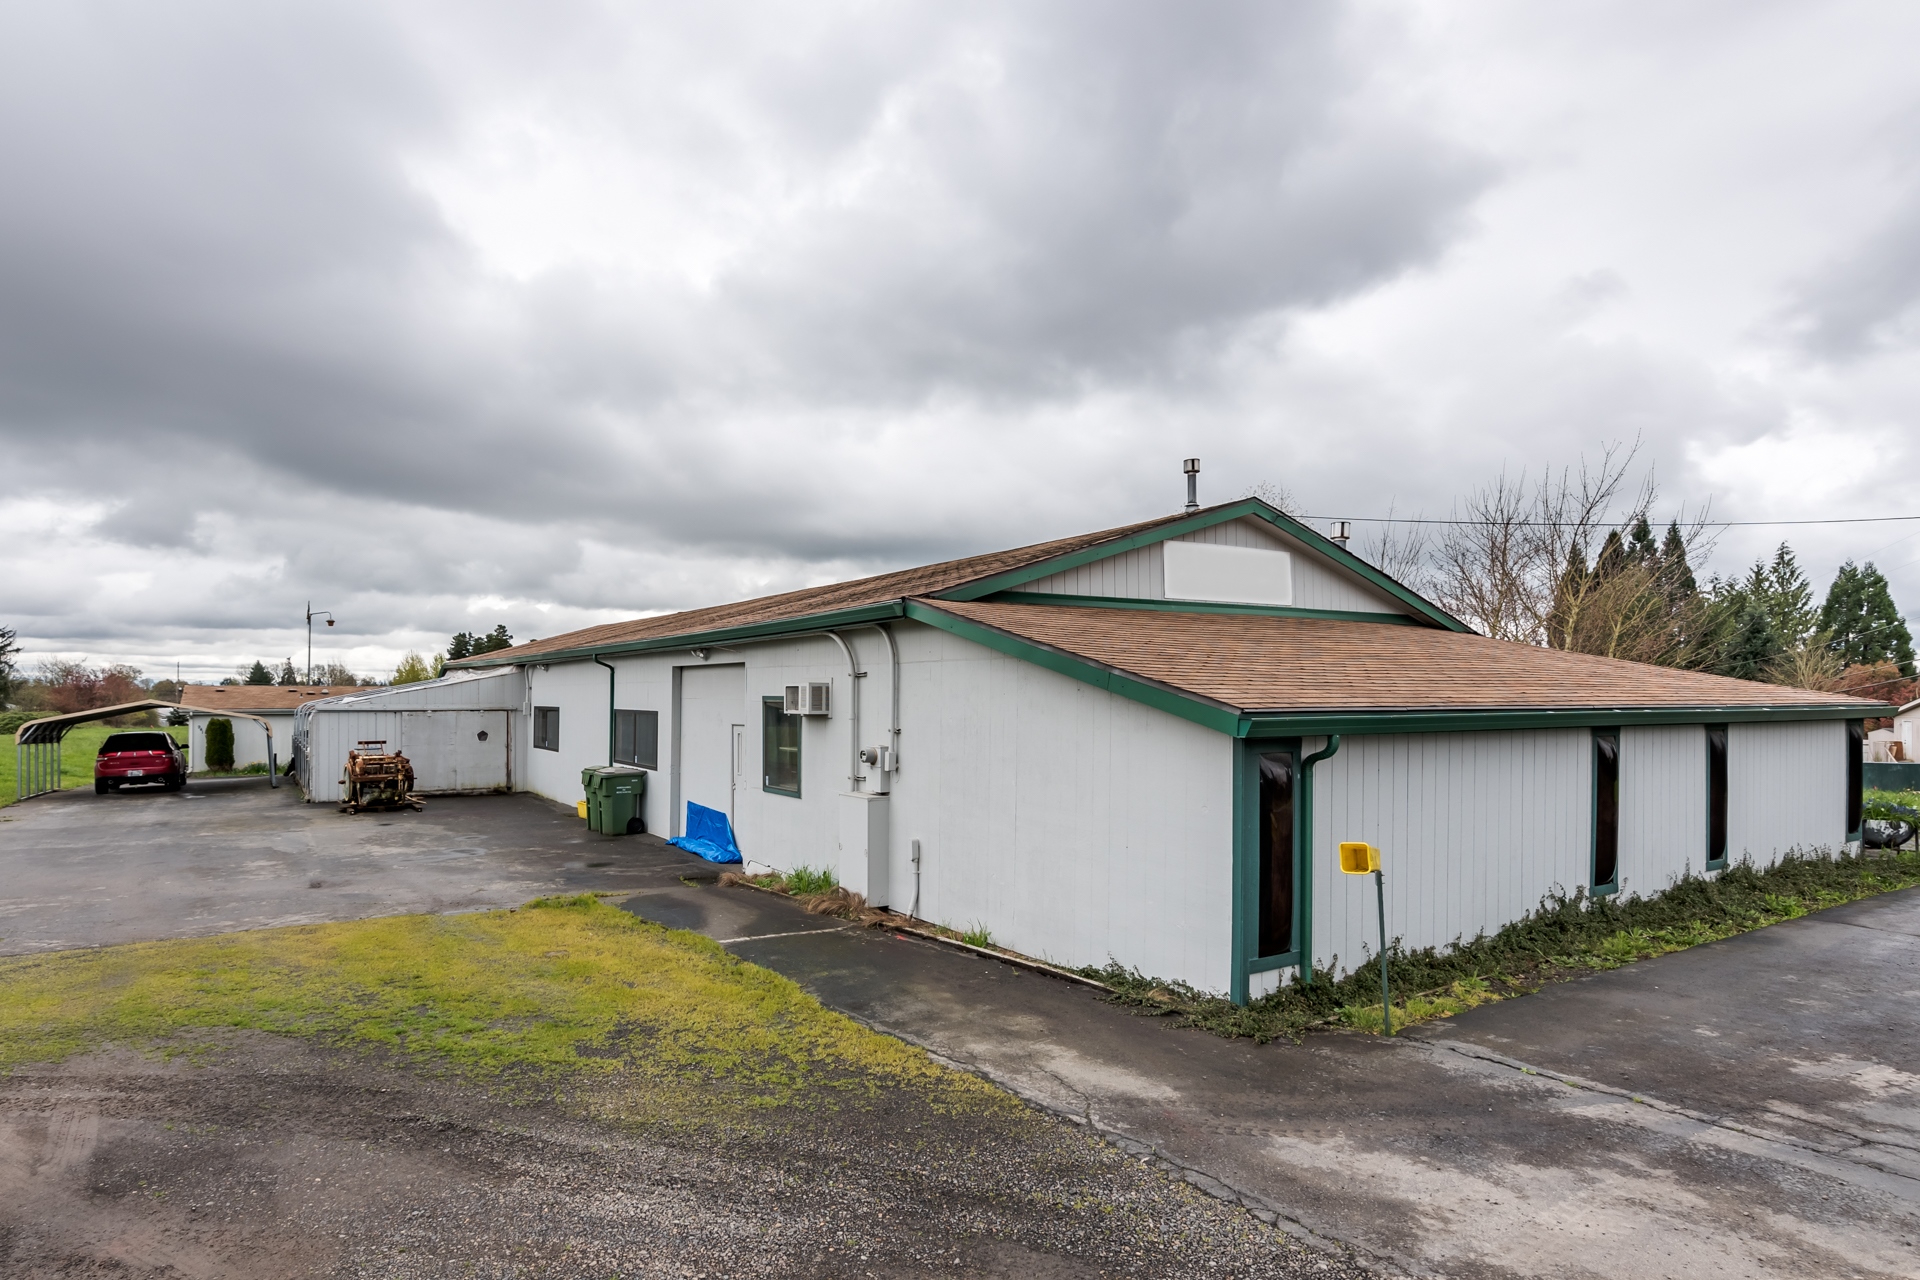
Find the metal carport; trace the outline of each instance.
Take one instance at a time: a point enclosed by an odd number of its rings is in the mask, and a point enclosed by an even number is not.
[[[67,731],[80,724],[153,709],[179,710],[178,704],[150,699],[38,719],[22,725],[16,732],[16,798],[21,800],[61,790],[62,770],[61,745]],[[274,758],[271,724],[263,717],[244,712],[228,711],[220,714],[233,718],[255,720],[263,726],[268,740],[269,785],[277,787],[277,763]]]

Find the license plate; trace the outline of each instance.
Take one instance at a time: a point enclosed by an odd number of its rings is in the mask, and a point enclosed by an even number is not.
[[[144,777],[144,770],[134,769],[136,770],[128,770],[126,776],[131,777]]]

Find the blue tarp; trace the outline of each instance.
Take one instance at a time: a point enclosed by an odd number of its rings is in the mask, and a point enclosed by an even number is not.
[[[739,863],[744,860],[735,841],[726,813],[688,801],[685,834],[667,842],[711,862],[720,863]]]

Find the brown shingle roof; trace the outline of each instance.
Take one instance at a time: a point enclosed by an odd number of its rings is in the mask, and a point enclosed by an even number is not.
[[[526,643],[485,655],[485,664],[527,661],[549,654],[784,620],[940,592],[1187,518],[1190,513],[1184,513],[1092,533],[839,583],[808,588],[751,600],[601,625]]]
[[[257,712],[294,710],[307,702],[357,692],[377,686],[333,686],[311,685],[285,686],[247,685],[188,685],[181,690],[180,705],[190,710],[224,710]]]
[[[1248,712],[1564,709],[1638,707],[1859,705],[1867,715],[1878,705],[1865,700],[1555,650],[1430,628],[1282,617],[972,602],[922,601],[930,607]]]

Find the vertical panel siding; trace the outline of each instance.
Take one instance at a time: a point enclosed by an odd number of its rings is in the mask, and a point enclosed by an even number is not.
[[[905,705],[902,771],[895,787],[892,881],[901,900],[911,896],[910,840],[924,845],[921,915],[956,926],[982,922],[1006,945],[1071,964],[1104,963],[1110,956],[1152,974],[1181,978],[1218,991],[1228,985],[1231,889],[1231,741],[1222,735],[928,628],[902,628]]]
[[[1792,848],[1838,850],[1845,840],[1846,742],[1843,722],[1828,722],[1730,724],[1728,731],[1729,859],[1736,863],[1744,857],[1760,868],[1771,864]]]
[[[1371,877],[1345,876],[1338,871],[1337,843],[1363,839],[1380,847],[1387,880],[1388,934],[1410,948],[1447,945],[1488,932],[1535,909],[1549,892],[1570,892],[1585,883],[1589,864],[1590,736],[1586,730],[1527,731],[1347,737],[1339,754],[1316,766],[1314,854],[1315,964],[1350,971],[1375,951],[1378,934]],[[1308,740],[1309,751],[1324,740]]]
[[[1623,896],[1648,895],[1662,891],[1690,871],[1697,875],[1705,872],[1707,807],[1706,740],[1703,726],[1628,726],[1621,731],[1619,890]]]
[[[1293,603],[1296,607],[1366,612],[1405,613],[1404,607],[1296,540],[1285,537],[1264,522],[1242,519],[1207,528],[1173,540],[1287,551],[1293,556]],[[1022,588],[1027,591],[1137,599],[1165,599],[1162,544],[1156,543],[1043,578]]]

